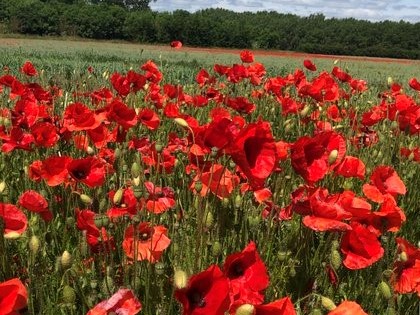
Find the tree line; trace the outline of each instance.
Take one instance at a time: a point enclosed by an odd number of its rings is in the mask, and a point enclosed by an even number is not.
[[[173,40],[179,40],[189,46],[284,50],[328,54],[353,55],[420,59],[420,22],[414,23],[403,21],[396,22],[392,21],[373,22],[351,18],[340,19],[328,18],[321,14],[316,14],[305,17],[271,11],[238,13],[224,9],[205,9],[193,13],[183,10],[177,10],[173,12],[155,12],[149,9],[150,0],[0,0],[0,23],[4,32],[43,35],[76,36],[95,39],[119,39],[145,43],[167,43]]]

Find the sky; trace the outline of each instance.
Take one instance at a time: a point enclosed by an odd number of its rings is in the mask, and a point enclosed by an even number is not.
[[[269,1],[255,0],[158,0],[150,2],[150,6],[153,10],[160,11],[173,11],[179,9],[185,10],[192,12],[207,8],[222,8],[238,12],[251,11],[249,12],[264,11],[277,11],[281,13],[290,13],[302,16],[307,16],[311,14],[321,13],[328,18],[336,17],[341,18],[354,17],[352,18],[374,21],[389,20],[398,21],[403,20],[415,23],[420,22],[420,0],[273,0]]]

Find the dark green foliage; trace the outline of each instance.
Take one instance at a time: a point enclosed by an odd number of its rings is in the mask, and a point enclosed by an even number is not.
[[[152,12],[149,8],[150,0],[15,0],[0,0],[0,21],[12,32],[43,35],[68,35],[100,39],[123,39],[148,43],[167,43],[173,40],[179,40],[190,46],[289,50],[313,53],[372,56],[420,59],[420,23],[416,23],[384,21],[375,23],[352,18],[340,19],[327,19],[323,14],[316,14],[305,17],[266,11],[255,13],[246,12],[238,13],[223,9],[207,9],[192,13],[182,10],[171,12]]]

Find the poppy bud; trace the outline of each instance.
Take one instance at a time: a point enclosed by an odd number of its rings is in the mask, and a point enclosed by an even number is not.
[[[329,311],[331,311],[335,309],[336,307],[335,303],[330,299],[327,297],[322,296],[321,299],[321,303],[323,307]]]
[[[131,167],[131,171],[132,177],[134,177],[135,178],[140,176],[140,168],[138,163],[137,162],[133,162]]]
[[[390,288],[386,282],[385,281],[381,281],[378,286],[378,290],[382,297],[386,300],[388,300],[392,298],[392,294]]]
[[[117,160],[121,155],[121,149],[120,148],[116,148],[114,151],[114,155]]]
[[[90,146],[88,146],[86,151],[89,155],[93,155],[95,153],[94,149]]]
[[[115,193],[113,197],[113,202],[115,205],[119,205],[121,202],[123,195],[124,190],[121,188],[119,189],[115,192]]]
[[[403,262],[407,262],[408,258],[407,253],[404,251],[400,253],[398,259],[399,257],[399,260]]]
[[[6,188],[6,184],[5,181],[1,181],[0,184],[0,193],[1,195]]]
[[[139,186],[140,184],[140,177],[135,177],[134,176],[133,181],[134,186]]]
[[[188,278],[186,272],[182,270],[175,270],[174,275],[174,284],[177,289],[182,289],[186,287],[187,286]]]
[[[87,205],[91,205],[93,202],[92,198],[89,196],[85,194],[80,194],[80,196],[79,196],[81,201],[85,204]]]
[[[160,144],[156,144],[155,147],[157,153],[161,153],[163,150],[163,146]]]
[[[72,265],[72,257],[70,253],[66,250],[65,250],[62,255],[60,259],[60,262],[62,270],[66,270],[69,269]]]
[[[221,242],[215,241],[212,246],[212,254],[217,257],[218,256],[222,253],[222,247],[220,243]]]
[[[307,105],[300,111],[300,116],[304,118],[305,117],[308,115],[310,108],[310,107],[311,106]]]
[[[335,249],[331,251],[330,258],[331,265],[334,269],[335,270],[339,269],[342,263],[342,259],[340,253],[339,254],[338,250]]]
[[[35,235],[32,235],[31,239],[29,241],[29,248],[32,254],[32,255],[36,255],[40,247],[40,242],[39,238]]]
[[[329,164],[333,164],[337,159],[338,155],[338,150],[335,149],[331,151],[329,155],[328,160]]]
[[[240,208],[242,204],[242,197],[240,195],[236,195],[234,200],[234,204],[235,208]]]
[[[250,315],[254,314],[255,308],[252,304],[243,304],[236,310],[235,315]]]
[[[387,79],[387,83],[389,87],[390,86],[393,84],[393,79],[390,75]]]
[[[211,228],[213,226],[214,220],[212,213],[209,211],[208,211],[205,217],[204,223],[206,228]]]
[[[189,126],[187,122],[187,121],[182,118],[175,118],[174,121],[179,125],[183,127],[188,128]]]
[[[63,287],[62,294],[62,299],[63,303],[68,304],[74,304],[76,300],[76,295],[75,291],[71,286],[67,285]]]

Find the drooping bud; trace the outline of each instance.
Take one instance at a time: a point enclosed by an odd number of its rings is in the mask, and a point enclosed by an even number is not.
[[[381,281],[378,286],[378,290],[382,297],[386,300],[388,300],[392,298],[392,295],[391,290],[389,286],[385,281]]]
[[[63,287],[62,294],[62,302],[66,304],[74,304],[76,300],[76,295],[75,291],[71,286],[67,285]]]
[[[85,194],[80,194],[80,196],[79,196],[81,201],[86,205],[91,205],[93,202],[92,198],[89,195]]]
[[[174,121],[175,122],[179,125],[183,127],[188,128],[189,126],[187,122],[187,121],[182,118],[175,118]]]

